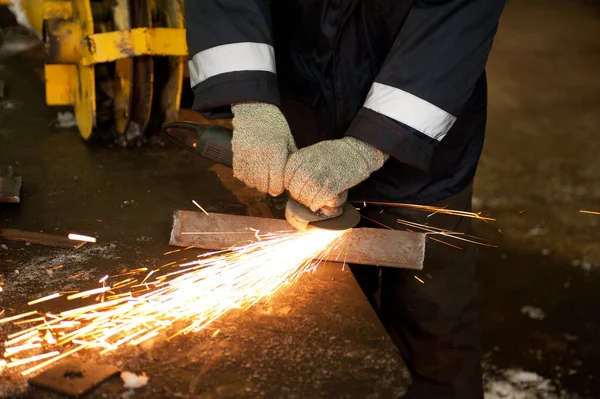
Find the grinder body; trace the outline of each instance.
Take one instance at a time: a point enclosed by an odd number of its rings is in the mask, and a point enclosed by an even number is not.
[[[168,122],[163,127],[163,132],[173,141],[184,148],[196,154],[225,166],[232,168],[233,154],[231,141],[233,136],[232,130],[223,127],[198,124],[187,122]],[[286,205],[285,214],[286,220],[298,230],[305,230],[310,227],[334,230],[344,230],[356,226],[360,219],[360,214],[354,207],[347,202],[347,191],[344,191],[330,201],[317,212],[313,212],[293,199],[289,199]]]

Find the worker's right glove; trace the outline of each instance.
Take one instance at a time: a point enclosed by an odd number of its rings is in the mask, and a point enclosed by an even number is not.
[[[282,194],[284,190],[284,171],[289,155],[297,149],[289,127],[285,118],[277,106],[265,103],[249,102],[249,103],[232,104],[233,120],[233,134],[232,143],[234,176],[250,187],[255,188],[260,191],[275,196]]]
[[[343,192],[355,186],[365,180],[374,172],[381,168],[390,156],[371,145],[353,137],[347,136],[341,139],[322,141],[297,151],[289,158],[285,171],[285,185],[291,197],[314,212],[318,210]]]

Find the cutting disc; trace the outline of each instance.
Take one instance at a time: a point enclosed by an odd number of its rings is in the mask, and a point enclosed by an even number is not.
[[[294,200],[290,199],[286,204],[285,215],[287,221],[295,228],[302,231],[308,228],[317,228],[329,230],[345,230],[356,226],[360,220],[360,214],[356,208],[348,203],[344,203],[341,214],[334,217],[327,217],[317,212],[313,212]]]

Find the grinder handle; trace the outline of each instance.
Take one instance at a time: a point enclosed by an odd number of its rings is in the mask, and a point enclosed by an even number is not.
[[[224,127],[213,125],[198,124],[190,122],[176,121],[163,124],[162,130],[165,135],[177,144],[197,155],[220,164],[227,167],[232,168],[233,153],[232,150],[232,130]],[[182,129],[195,132],[193,135],[178,135],[176,129]]]
[[[232,130],[230,129],[219,126],[213,126],[199,125],[198,130],[198,139],[197,148],[200,155],[205,158],[213,161],[227,167],[232,168],[233,153],[232,150]]]

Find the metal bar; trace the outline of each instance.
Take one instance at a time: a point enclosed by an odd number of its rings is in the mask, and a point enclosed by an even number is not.
[[[0,238],[11,241],[27,242],[36,244],[71,249],[77,249],[85,245],[85,242],[71,240],[63,236],[35,232],[25,231],[14,229],[0,229]]]
[[[255,230],[259,230],[260,234],[296,230],[284,220],[231,215],[211,213],[208,217],[201,212],[185,211],[175,211],[173,219],[173,228],[171,234],[170,245],[183,247],[192,246],[203,249],[220,250],[255,241]],[[325,256],[323,260],[369,265],[373,265],[420,270],[423,266],[426,242],[426,234],[402,231],[367,228],[355,228],[348,231],[343,244],[336,249],[331,251]]]
[[[75,102],[73,85],[78,81],[78,73],[76,65],[58,64],[45,64],[46,103],[49,105],[71,105]]]
[[[119,59],[146,55],[151,56],[187,56],[188,52],[186,42],[185,29],[173,28],[135,28],[129,30],[108,32],[89,35],[87,38],[88,45],[83,49],[83,65],[89,65],[115,61]]]

